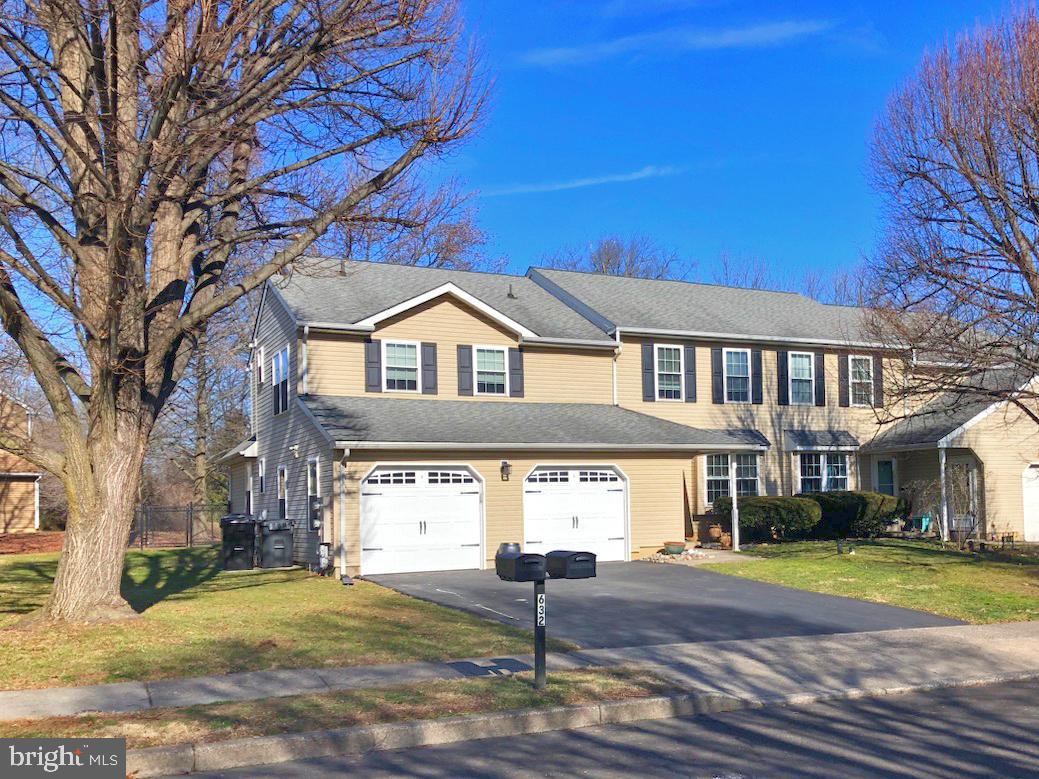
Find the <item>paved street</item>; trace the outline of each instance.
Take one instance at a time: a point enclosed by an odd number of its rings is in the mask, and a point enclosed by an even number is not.
[[[363,758],[321,759],[198,776],[309,779],[348,775],[362,777],[520,777],[524,776],[657,777],[801,777],[850,779],[884,777],[1000,777],[1004,779],[1039,776],[1039,681],[788,708],[775,707],[707,717],[660,720],[625,726],[608,726],[371,754]]]
[[[554,580],[547,583],[549,635],[573,641],[586,648],[599,648],[856,632],[955,625],[957,621],[918,611],[792,589],[682,566],[634,562],[600,564],[597,578],[589,580]],[[458,571],[374,576],[371,580],[411,595],[523,627],[532,628],[532,584],[501,582],[493,571]]]

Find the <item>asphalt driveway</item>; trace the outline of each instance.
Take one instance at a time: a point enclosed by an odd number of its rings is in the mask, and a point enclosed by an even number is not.
[[[918,611],[798,590],[711,572],[688,566],[634,562],[599,564],[597,578],[588,580],[549,580],[546,585],[549,636],[574,641],[585,649],[855,632],[956,625],[958,621]],[[371,577],[371,581],[419,598],[522,627],[533,628],[532,584],[501,582],[492,570],[383,575]]]

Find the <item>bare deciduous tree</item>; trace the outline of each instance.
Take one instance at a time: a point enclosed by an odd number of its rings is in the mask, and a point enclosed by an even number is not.
[[[547,257],[543,261],[546,267],[632,277],[656,279],[680,279],[685,277],[688,268],[684,266],[675,252],[662,246],[646,236],[633,236],[626,239],[615,236],[605,236],[585,247],[568,249]]]
[[[915,402],[940,393],[1014,401],[1039,424],[1034,391],[1021,387],[1039,372],[1039,27],[1036,11],[1030,8],[999,25],[981,29],[925,56],[915,75],[892,98],[874,137],[873,154],[875,182],[886,199],[887,237],[871,265],[871,301],[876,308],[870,324],[875,336],[901,351],[909,369],[902,393]]]
[[[94,620],[132,616],[118,588],[147,439],[188,366],[205,322],[309,251],[333,252],[351,237],[376,230],[426,228],[429,210],[421,205],[417,163],[468,136],[484,100],[473,56],[460,45],[458,12],[452,0],[188,0],[160,2],[61,0],[30,2],[7,0],[0,11],[0,143],[0,321],[29,363],[50,407],[62,443],[59,449],[5,435],[0,443],[58,476],[69,500],[68,527],[52,593],[37,619]]]

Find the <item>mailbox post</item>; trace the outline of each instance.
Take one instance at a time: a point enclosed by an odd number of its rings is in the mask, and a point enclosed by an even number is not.
[[[534,685],[536,689],[544,689],[547,682],[546,659],[547,631],[547,601],[545,584],[546,578],[593,578],[596,574],[595,566],[596,556],[589,552],[554,551],[544,555],[520,552],[519,543],[502,543],[495,558],[497,575],[504,581],[533,581],[535,618],[534,637],[534,661],[535,676]]]

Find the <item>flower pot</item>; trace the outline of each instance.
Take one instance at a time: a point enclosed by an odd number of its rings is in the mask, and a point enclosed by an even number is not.
[[[714,542],[718,542],[722,537],[723,533],[721,525],[716,523],[708,525],[707,532],[708,539]]]
[[[680,554],[685,550],[686,546],[685,542],[673,542],[665,542],[664,547],[665,553],[671,555],[676,555]]]
[[[730,533],[722,533],[719,541],[722,546],[726,548],[731,548],[732,544],[732,537]]]

